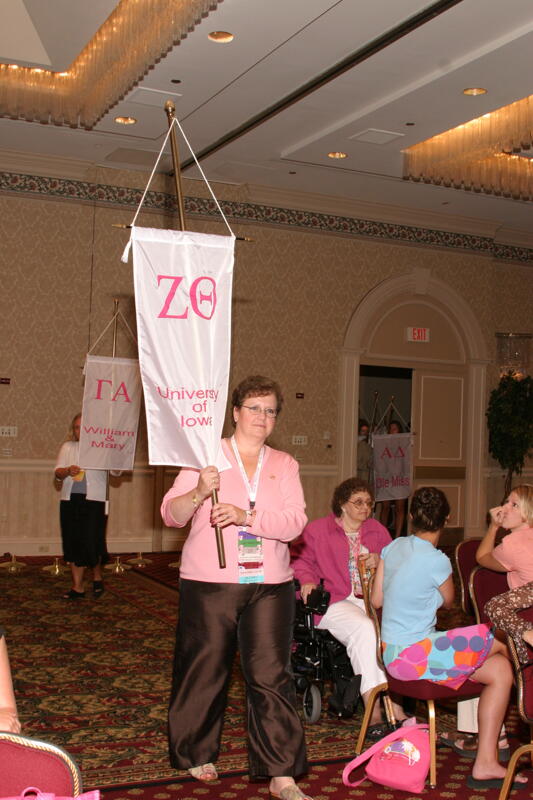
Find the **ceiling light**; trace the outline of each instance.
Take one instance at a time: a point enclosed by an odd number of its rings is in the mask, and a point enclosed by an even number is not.
[[[126,116],[117,116],[114,121],[118,124],[127,125],[131,125],[136,123],[137,119],[132,117]]]
[[[174,84],[179,84],[181,83],[181,79],[171,79],[171,81],[170,82]]]
[[[473,87],[469,88],[465,88],[463,91],[463,94],[469,96],[475,96],[482,95],[487,93],[487,89],[480,87]]]
[[[342,159],[347,158],[347,154],[343,152],[339,151],[333,151],[328,153],[328,157],[334,159]]]
[[[208,34],[209,39],[217,43],[229,43],[234,39],[234,35],[232,33],[225,31],[214,31]]]

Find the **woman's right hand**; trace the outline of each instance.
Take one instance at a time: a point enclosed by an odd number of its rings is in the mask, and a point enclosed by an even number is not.
[[[196,491],[203,501],[212,495],[213,490],[218,490],[220,487],[220,475],[218,469],[214,466],[208,466],[200,471]]]
[[[313,590],[317,588],[317,585],[313,583],[306,583],[301,585],[300,591],[301,597],[304,603],[307,604],[307,600],[310,594]]]
[[[501,526],[503,520],[504,510],[504,506],[498,506],[491,509],[490,510],[491,523],[499,527]]]

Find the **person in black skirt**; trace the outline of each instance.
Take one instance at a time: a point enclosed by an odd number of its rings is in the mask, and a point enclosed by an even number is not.
[[[109,560],[105,539],[106,518],[105,507],[107,488],[107,471],[94,469],[83,470],[79,465],[79,439],[81,427],[81,414],[77,414],[72,421],[68,440],[60,448],[55,469],[55,481],[61,484],[60,523],[64,558],[71,568],[73,587],[64,595],[65,599],[80,599],[85,597],[84,582],[85,568],[91,568],[93,572],[93,596],[100,597],[104,591],[102,571],[103,565]],[[120,475],[120,472],[110,471],[114,475]]]

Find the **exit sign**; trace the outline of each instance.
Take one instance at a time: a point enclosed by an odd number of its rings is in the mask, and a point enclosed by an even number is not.
[[[407,327],[407,341],[412,342],[430,342],[430,329],[425,327]]]

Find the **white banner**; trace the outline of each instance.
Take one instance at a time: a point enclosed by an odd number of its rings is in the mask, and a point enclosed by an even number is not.
[[[135,291],[140,362],[148,427],[149,461],[155,465],[174,465],[201,468],[211,464],[227,469],[228,463],[221,451],[220,442],[226,407],[230,357],[231,301],[235,237],[210,235],[181,231],[133,227],[132,235]]]
[[[79,464],[86,469],[133,470],[141,397],[141,385],[138,361],[133,359],[104,357],[87,355],[85,370],[85,380],[80,437]]]
[[[376,501],[391,500],[405,498],[411,494],[411,442],[412,438],[410,433],[394,434],[372,435],[374,479]]]

